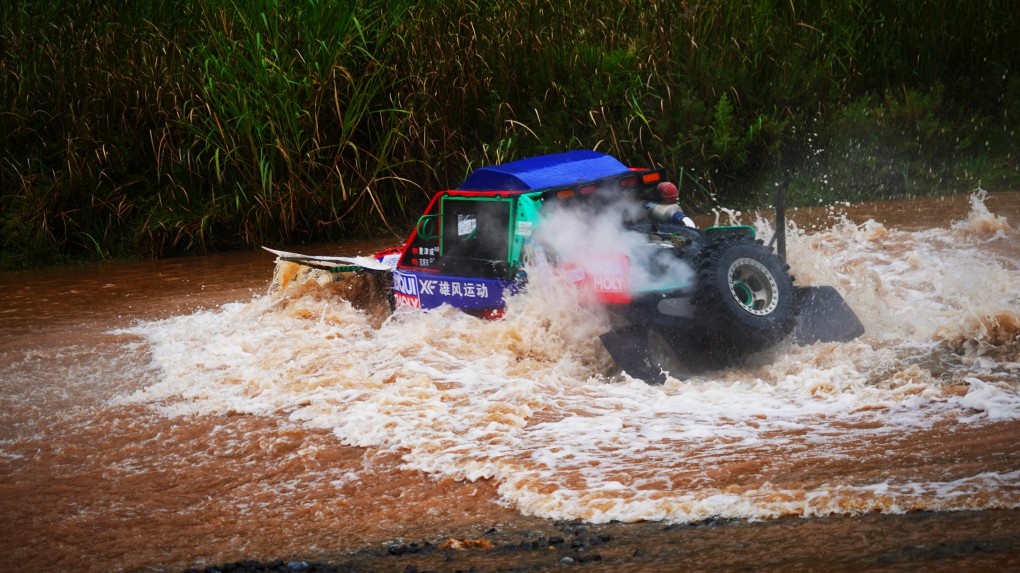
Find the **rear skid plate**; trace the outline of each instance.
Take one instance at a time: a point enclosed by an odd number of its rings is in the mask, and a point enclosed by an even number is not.
[[[650,384],[661,384],[665,382],[667,376],[660,365],[654,361],[648,347],[649,334],[647,325],[632,325],[604,333],[599,337],[618,367],[632,377],[640,379]]]
[[[847,342],[863,334],[865,330],[861,322],[836,289],[830,286],[797,287],[797,299],[798,317],[794,332],[794,337],[797,344],[806,345],[822,342]]]
[[[863,334],[864,326],[839,293],[831,286],[797,287],[797,321],[793,333],[795,342],[799,345],[808,345],[820,342],[847,342]],[[600,335],[600,339],[619,368],[631,376],[652,384],[663,384],[667,376],[661,365],[654,357],[649,345],[649,326],[642,324],[615,329]],[[680,360],[702,366],[705,362],[703,356],[686,356],[682,350]]]

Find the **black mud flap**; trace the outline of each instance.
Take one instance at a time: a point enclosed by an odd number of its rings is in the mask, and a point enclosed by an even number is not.
[[[660,365],[655,362],[648,347],[648,327],[644,325],[635,325],[613,330],[600,335],[600,339],[617,365],[630,376],[640,379],[650,384],[663,384],[667,377]]]
[[[794,333],[797,344],[805,345],[821,342],[846,342],[863,334],[865,330],[862,323],[835,288],[828,286],[814,286],[810,287],[797,287],[798,318]]]

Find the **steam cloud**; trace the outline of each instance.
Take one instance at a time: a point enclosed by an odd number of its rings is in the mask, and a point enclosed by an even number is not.
[[[543,213],[543,221],[536,229],[533,239],[545,249],[546,253],[561,263],[574,263],[590,275],[592,263],[625,254],[629,261],[628,280],[631,292],[665,288],[688,284],[694,281],[694,272],[688,264],[673,255],[671,242],[656,242],[643,233],[626,227],[627,221],[647,221],[647,210],[635,200],[622,199],[610,203],[598,205],[547,206]]]

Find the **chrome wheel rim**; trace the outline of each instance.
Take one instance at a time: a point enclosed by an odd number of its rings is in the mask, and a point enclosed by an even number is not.
[[[754,315],[765,316],[771,314],[778,305],[778,286],[771,272],[762,264],[755,260],[747,258],[741,258],[736,260],[731,264],[727,275],[730,293],[743,309]]]

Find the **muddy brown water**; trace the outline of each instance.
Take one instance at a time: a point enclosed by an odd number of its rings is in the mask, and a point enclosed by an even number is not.
[[[352,570],[538,570],[574,566],[626,571],[691,570],[1020,570],[1020,297],[1020,192],[797,210],[789,215],[803,232],[791,238],[791,263],[799,281],[837,285],[868,327],[866,337],[847,344],[782,349],[735,369],[651,388],[618,374],[592,340],[602,326],[598,318],[539,291],[494,324],[450,312],[378,317],[378,303],[358,294],[369,286],[274,268],[274,256],[256,252],[137,263],[113,263],[0,274],[0,547],[9,571],[172,571],[245,560],[322,561]],[[316,246],[315,253],[367,254],[389,242]]]

